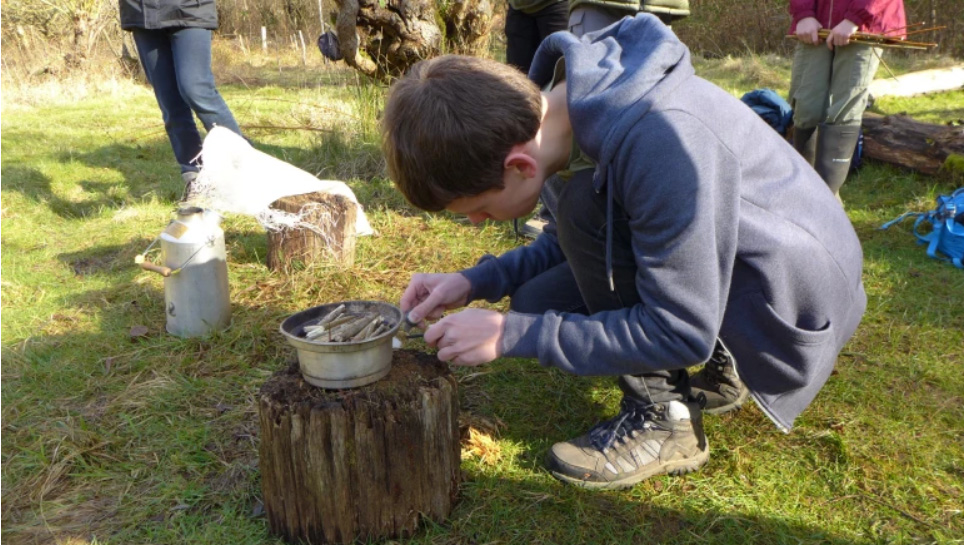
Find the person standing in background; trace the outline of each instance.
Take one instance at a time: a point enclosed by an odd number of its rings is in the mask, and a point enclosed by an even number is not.
[[[544,39],[554,32],[567,30],[569,6],[568,0],[509,0],[505,21],[506,49],[506,62],[527,74],[536,51]]]
[[[211,66],[212,31],[218,27],[218,21],[215,0],[119,0],[121,27],[131,32],[146,76],[153,89],[163,117],[166,131],[188,193],[199,169],[196,160],[201,151],[202,139],[194,119],[195,113],[207,131],[216,125],[230,129],[240,135],[241,131],[232,113],[216,88]]]
[[[789,101],[794,111],[794,146],[815,169],[839,199],[839,191],[847,176],[859,135],[862,116],[868,102],[869,88],[880,62],[881,48],[849,42],[855,32],[886,34],[892,37],[903,36],[906,23],[903,0],[790,0],[789,11],[792,16],[791,31],[798,39],[792,69]],[[821,40],[818,33],[822,29],[829,29],[829,34]]]

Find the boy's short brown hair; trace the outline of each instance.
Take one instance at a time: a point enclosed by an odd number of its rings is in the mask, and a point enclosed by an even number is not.
[[[419,62],[391,88],[381,123],[384,151],[390,176],[408,201],[422,210],[441,211],[456,198],[476,196],[490,189],[503,187],[504,160],[513,146],[534,139],[541,123],[541,96],[538,88],[517,69],[492,60],[465,56],[447,55]]]

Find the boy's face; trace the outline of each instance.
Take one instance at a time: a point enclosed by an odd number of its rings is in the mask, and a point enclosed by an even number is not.
[[[488,219],[503,221],[519,218],[527,215],[533,211],[538,201],[543,182],[540,176],[526,177],[519,169],[511,168],[505,170],[504,179],[504,187],[500,189],[492,189],[476,196],[456,198],[446,207],[448,211],[466,216],[474,225]]]

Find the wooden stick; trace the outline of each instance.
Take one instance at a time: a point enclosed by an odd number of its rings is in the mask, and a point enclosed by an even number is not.
[[[948,28],[945,26],[935,27],[926,29],[922,29],[915,31],[905,33],[904,37],[908,36],[927,32],[931,32]]]
[[[851,37],[850,43],[870,45],[877,47],[888,48],[902,49],[925,50],[932,47],[936,47],[938,44],[934,43],[914,42],[910,42],[892,39],[888,39],[885,41],[881,41]],[[795,35],[786,35],[785,39],[794,39],[799,40],[799,37]],[[821,35],[817,34],[821,39],[826,38],[828,33]]]
[[[888,34],[893,33],[920,26],[921,26],[927,23],[924,22],[920,22],[918,23],[907,25],[904,27],[900,27],[886,31],[884,34]]]
[[[329,313],[319,321],[317,325],[323,325],[327,324],[336,318],[343,313],[345,309],[345,305],[341,304]]]

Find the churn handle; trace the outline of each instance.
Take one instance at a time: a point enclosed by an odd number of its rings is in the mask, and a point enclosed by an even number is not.
[[[164,277],[169,277],[173,274],[174,270],[168,267],[156,265],[148,261],[141,261],[139,264],[142,269],[159,273]]]

